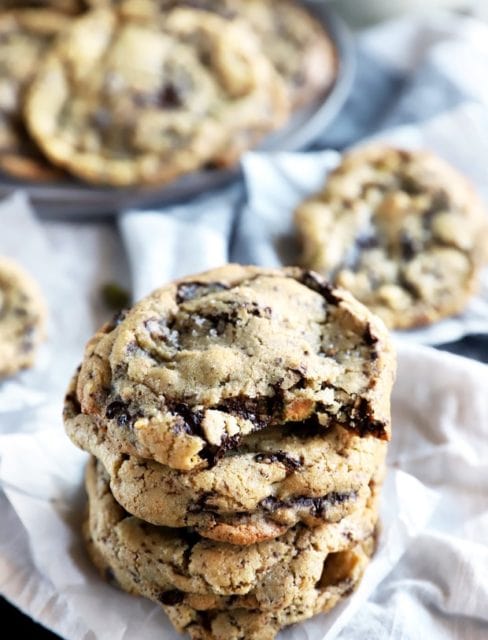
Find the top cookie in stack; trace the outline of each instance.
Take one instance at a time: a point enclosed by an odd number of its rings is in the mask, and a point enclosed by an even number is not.
[[[94,563],[125,589],[161,602],[178,628],[189,630],[194,638],[243,637],[227,634],[235,615],[241,620],[236,627],[257,638],[260,619],[271,639],[280,627],[330,608],[356,585],[372,552],[379,491],[384,471],[386,444],[390,434],[390,397],[396,360],[384,324],[346,292],[331,287],[316,274],[296,268],[278,270],[230,265],[164,286],[101,329],[88,344],[83,362],[69,387],[64,412],[66,431],[74,443],[94,455],[88,470],[89,516],[85,531]],[[283,582],[282,572],[304,573],[293,585]],[[205,621],[210,609],[214,610],[216,628],[209,634]],[[236,563],[240,568],[234,578],[222,568]],[[334,563],[334,578],[321,580]]]
[[[333,290],[315,274],[292,268],[278,271],[233,265],[163,287],[130,310],[114,325],[107,325],[89,342],[78,378],[77,394],[83,414],[93,416],[104,439],[118,452],[145,457],[183,471],[213,466],[225,452],[236,448],[244,437],[273,426],[310,421],[325,429],[337,422],[353,433],[388,439],[390,429],[389,398],[392,382],[393,358],[389,337],[381,322],[346,292]]]

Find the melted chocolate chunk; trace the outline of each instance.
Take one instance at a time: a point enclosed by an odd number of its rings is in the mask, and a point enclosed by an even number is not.
[[[159,594],[158,599],[162,604],[169,606],[174,606],[180,603],[184,600],[184,593],[176,589],[174,590],[166,591]]]
[[[407,232],[403,231],[400,236],[400,245],[401,249],[402,257],[405,261],[409,261],[413,259],[420,249],[420,248],[414,238]]]
[[[279,417],[275,414],[281,414],[283,408],[281,398],[277,395],[269,397],[264,397],[252,398],[245,396],[239,396],[226,399],[216,408],[221,411],[234,415],[249,421],[254,425],[257,430],[267,427],[273,420],[274,416]]]
[[[201,429],[201,425],[204,415],[203,411],[198,410],[194,412],[189,405],[182,403],[175,403],[173,404],[169,403],[168,407],[171,412],[181,418],[182,421],[181,426],[183,431],[191,435],[196,435],[205,439]]]
[[[359,398],[351,411],[350,415],[346,417],[344,425],[347,428],[358,432],[361,437],[368,435],[372,435],[381,439],[387,439],[387,435],[386,426],[384,422],[372,418],[372,412],[369,402],[364,398]]]
[[[352,500],[356,499],[357,494],[354,490],[350,492],[331,492],[323,497],[311,498],[312,497],[299,496],[285,500],[280,500],[272,496],[261,501],[260,506],[265,510],[271,512],[284,508],[293,508],[301,510],[308,510],[312,516],[322,518],[326,516],[327,510],[336,505]]]
[[[365,330],[363,336],[364,342],[369,346],[373,346],[378,343],[378,337],[374,336],[372,332],[370,323],[368,322]]]
[[[122,427],[130,426],[132,422],[132,417],[129,412],[129,409],[127,404],[120,400],[117,400],[112,402],[107,406],[105,415],[108,420],[116,419],[118,425]]]
[[[194,502],[189,505],[188,509],[188,513],[197,514],[208,510],[207,501],[212,498],[214,494],[210,492],[205,492]]]
[[[305,271],[299,280],[302,284],[323,296],[328,303],[332,305],[339,305],[342,299],[334,293],[334,289],[330,283],[329,283],[316,273],[311,271]]]
[[[288,472],[292,472],[298,470],[302,465],[301,461],[291,456],[285,452],[281,451],[270,453],[260,453],[255,456],[255,461],[259,463],[271,464],[275,462],[279,462],[285,466]]]
[[[179,304],[202,297],[210,294],[229,289],[229,286],[225,284],[217,282],[211,283],[200,283],[196,281],[194,282],[187,282],[179,284],[177,288],[176,301]]]
[[[225,454],[228,451],[236,448],[239,443],[241,438],[239,434],[229,437],[223,439],[220,445],[211,453],[211,457],[208,460],[210,466],[214,466]]]

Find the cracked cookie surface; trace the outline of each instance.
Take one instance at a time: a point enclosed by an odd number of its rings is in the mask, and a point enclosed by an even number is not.
[[[169,529],[150,525],[127,514],[114,499],[109,488],[109,479],[100,463],[92,457],[87,466],[86,483],[89,499],[89,513],[85,528],[86,541],[92,559],[105,578],[129,592],[147,597],[164,606],[170,614],[192,610],[196,617],[215,614],[220,609],[239,616],[241,611],[255,617],[257,608],[282,626],[293,621],[285,616],[302,611],[302,619],[324,609],[352,590],[364,567],[363,562],[359,574],[353,569],[358,568],[354,555],[362,545],[368,545],[371,553],[377,518],[376,496],[372,497],[368,504],[336,524],[326,525],[311,530],[299,525],[278,539],[244,547],[206,540],[187,529]],[[181,618],[181,629],[188,627],[188,615]]]
[[[424,325],[461,311],[477,287],[479,271],[488,254],[488,213],[465,178],[441,159],[425,151],[407,151],[373,144],[347,153],[338,168],[329,176],[322,192],[304,202],[296,211],[295,218],[303,246],[302,263],[322,273],[349,291],[393,328],[407,328]]]
[[[244,22],[234,21],[230,24],[218,15],[200,12],[190,8],[177,8],[160,16],[139,17],[125,15],[116,9],[100,8],[74,19],[42,62],[27,95],[25,113],[29,131],[48,158],[80,178],[107,185],[162,184],[210,163],[217,165],[233,164],[243,150],[254,144],[264,135],[284,122],[289,111],[284,83],[260,50],[257,40]]]
[[[109,474],[112,494],[127,512],[153,524],[171,527],[194,527],[202,537],[243,545],[277,537],[300,521],[310,528],[329,522],[337,522],[353,511],[363,508],[371,493],[370,483],[382,473],[386,451],[386,442],[373,438],[361,438],[337,425],[328,429],[274,427],[244,437],[236,450],[226,455],[212,468],[190,472],[182,472],[156,462],[113,452],[109,444],[98,436],[98,430],[94,418],[79,413],[74,380],[66,400],[64,417],[67,433],[74,442],[97,457]]]
[[[46,311],[41,291],[33,279],[18,265],[9,259],[0,257],[0,378],[13,374],[22,369],[32,366],[37,346],[45,336],[45,319]]]
[[[361,436],[388,439],[390,430],[390,396],[395,367],[395,358],[390,337],[381,321],[345,291],[331,288],[320,276],[295,268],[276,270],[232,265],[183,279],[158,289],[112,323],[102,328],[87,345],[76,388],[81,412],[95,418],[99,438],[107,441],[115,452],[137,455],[182,470],[212,467],[225,452],[235,450],[243,436],[271,427],[292,423],[313,424],[325,430],[336,422]]]

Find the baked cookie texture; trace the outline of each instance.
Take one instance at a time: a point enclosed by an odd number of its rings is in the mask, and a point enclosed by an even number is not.
[[[225,638],[274,637],[281,627],[330,608],[353,590],[360,578],[373,550],[377,513],[376,496],[372,497],[367,505],[339,523],[309,530],[299,525],[279,539],[242,548],[232,545],[205,540],[188,530],[155,527],[127,514],[111,495],[108,478],[101,464],[92,457],[87,467],[86,484],[89,500],[89,512],[85,527],[85,535],[89,552],[95,564],[105,577],[129,592],[147,597],[163,605],[177,629],[189,632],[191,637]],[[231,629],[237,619],[242,630]],[[264,635],[259,635],[258,625],[262,625]]]
[[[68,23],[68,17],[62,13],[48,9],[24,9],[0,12],[0,169],[15,177],[30,180],[54,180],[61,177],[61,172],[49,165],[26,132],[22,118],[22,104],[26,88],[34,77],[39,60],[43,57],[52,41]]]
[[[20,370],[33,366],[36,350],[39,344],[45,338],[45,329],[46,309],[42,294],[36,282],[18,265],[14,261],[0,256],[0,378],[15,374]]]
[[[94,417],[100,436],[117,452],[148,458],[182,471],[213,466],[225,452],[235,450],[243,436],[274,426],[297,423],[327,428],[337,422],[358,435],[389,439],[390,427],[390,394],[394,376],[395,358],[391,340],[382,322],[345,291],[331,288],[320,276],[297,268],[278,270],[231,265],[174,282],[154,292],[113,323],[102,328],[88,344],[77,382],[77,397],[83,414]]]
[[[452,167],[436,156],[426,151],[408,151],[376,144],[348,152],[338,167],[329,176],[322,191],[301,204],[294,215],[303,248],[302,263],[332,279],[336,285],[344,287],[385,321],[389,327],[402,329],[425,325],[462,311],[477,288],[479,273],[488,256],[488,216],[485,208],[467,180]]]
[[[129,15],[143,15],[154,14],[179,6],[189,6],[194,9],[215,13],[229,20],[241,18],[247,22],[258,37],[264,53],[273,64],[276,70],[286,83],[287,90],[293,109],[298,108],[310,103],[323,96],[332,85],[337,73],[337,57],[335,49],[323,26],[304,8],[292,0],[250,0],[119,0],[114,3]],[[100,4],[104,0],[93,0],[93,5]],[[104,5],[111,3],[107,0]]]
[[[309,527],[319,526],[326,522],[338,522],[352,512],[362,508],[371,495],[370,485],[383,470],[387,442],[374,438],[361,438],[338,424],[326,430],[307,428],[297,424],[294,428],[274,427],[244,437],[231,455],[224,456],[213,467],[188,473],[176,470],[153,461],[114,452],[107,441],[100,439],[99,430],[93,417],[81,414],[76,398],[75,380],[66,398],[64,417],[67,433],[76,444],[96,456],[102,463],[108,475],[113,496],[126,511],[150,523],[170,527],[192,527],[204,537],[241,545],[251,544],[281,535],[300,521]]]
[[[28,129],[45,154],[56,164],[89,181],[121,186],[167,182],[206,164],[227,165],[235,163],[243,150],[255,144],[262,136],[281,125],[289,114],[289,107],[284,83],[261,51],[257,40],[243,21],[234,20],[230,23],[216,14],[179,7],[159,16],[129,16],[120,11],[100,8],[71,21],[42,62],[26,97],[25,113]]]
[[[104,578],[130,593],[149,598],[163,607],[176,629],[197,638],[273,639],[281,628],[332,608],[355,589],[374,550],[378,519],[378,502],[385,471],[386,448],[390,433],[390,396],[396,361],[388,332],[382,322],[344,290],[332,287],[318,274],[298,268],[270,269],[228,264],[218,269],[178,280],[159,289],[103,327],[87,345],[84,360],[69,384],[64,407],[64,426],[73,443],[91,454],[86,473],[88,509],[84,532],[88,553]]]

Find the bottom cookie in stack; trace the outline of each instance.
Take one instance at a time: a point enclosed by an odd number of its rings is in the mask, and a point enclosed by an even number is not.
[[[89,500],[89,513],[85,528],[87,544],[92,559],[104,576],[129,592],[147,597],[161,604],[178,630],[188,632],[193,639],[235,640],[245,638],[249,640],[266,640],[274,638],[281,628],[330,609],[355,589],[374,550],[379,486],[383,471],[383,464],[370,485],[370,498],[338,522],[311,528],[298,524],[276,539],[245,546],[213,541],[202,537],[190,529],[173,529],[152,525],[127,513],[115,500],[110,490],[110,480],[101,463],[92,457],[87,467],[86,484]]]

